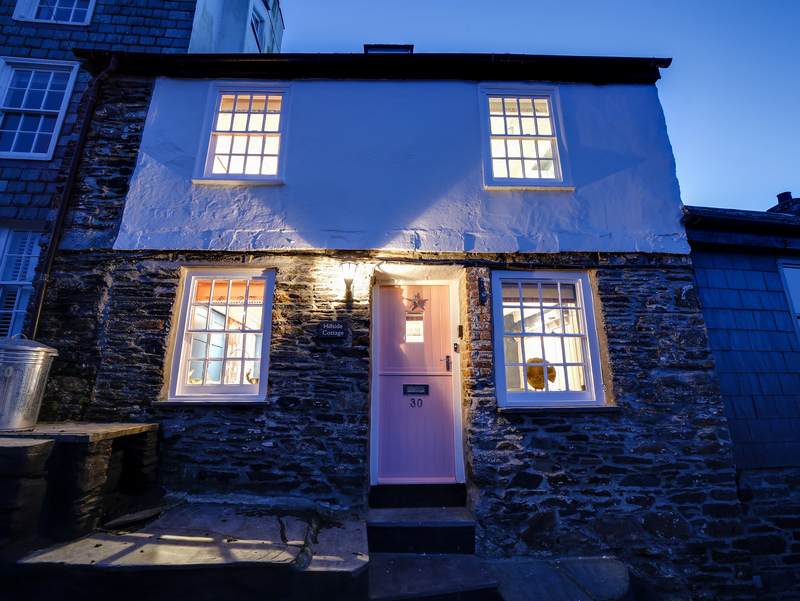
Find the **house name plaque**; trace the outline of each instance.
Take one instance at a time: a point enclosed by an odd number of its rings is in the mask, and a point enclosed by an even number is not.
[[[318,323],[316,337],[321,338],[346,338],[348,334],[348,327],[346,322],[340,321],[323,321]]]

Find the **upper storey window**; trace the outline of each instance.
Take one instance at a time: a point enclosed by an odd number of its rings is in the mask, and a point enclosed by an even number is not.
[[[227,89],[217,91],[214,101],[214,111],[211,121],[208,148],[203,167],[197,179],[259,182],[281,182],[283,173],[284,139],[286,112],[286,89],[248,90]]]
[[[0,80],[0,96],[2,100],[0,107],[0,158],[13,158],[49,160],[52,155],[68,104],[77,71],[77,64],[52,61],[38,61],[3,58]]]
[[[483,88],[484,136],[484,156],[485,182],[487,187],[506,188],[540,188],[563,187],[564,179],[560,155],[554,90],[523,94],[518,90],[511,93],[497,89]]]
[[[76,25],[89,25],[95,4],[95,0],[18,0],[13,19],[19,20]]]

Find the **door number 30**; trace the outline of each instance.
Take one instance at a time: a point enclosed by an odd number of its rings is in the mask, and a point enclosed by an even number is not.
[[[410,406],[413,407],[422,407],[423,403],[423,399],[421,398],[411,398],[410,401]]]

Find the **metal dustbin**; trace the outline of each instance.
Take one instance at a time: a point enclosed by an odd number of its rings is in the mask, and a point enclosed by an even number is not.
[[[58,354],[57,349],[20,337],[0,339],[0,431],[21,431],[33,429],[37,420],[53,358]]]

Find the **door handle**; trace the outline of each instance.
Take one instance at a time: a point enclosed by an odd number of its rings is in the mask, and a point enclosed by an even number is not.
[[[446,357],[444,360],[446,363],[446,371],[450,372],[451,370],[451,357],[450,355],[446,355]],[[441,358],[440,361],[442,361]]]

